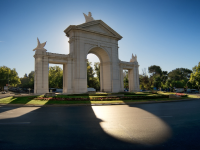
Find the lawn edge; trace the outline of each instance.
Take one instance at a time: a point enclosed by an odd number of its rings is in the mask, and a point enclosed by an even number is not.
[[[159,103],[177,102],[187,101],[196,100],[200,100],[200,98],[188,98],[186,99],[179,99],[165,100],[155,101],[151,101],[135,102],[124,102],[120,103],[118,102],[114,103],[116,102],[112,103],[105,103],[101,102],[103,103],[93,104],[48,104],[44,105],[34,104],[8,104],[0,103],[0,106],[13,106],[28,107],[42,107],[57,106],[97,106],[112,105],[120,105],[135,104],[144,104]]]

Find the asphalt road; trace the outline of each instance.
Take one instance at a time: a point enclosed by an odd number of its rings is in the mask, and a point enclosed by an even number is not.
[[[200,150],[200,100],[192,100],[190,101],[163,103],[120,105],[96,106],[74,106],[56,107],[52,106],[44,107],[24,107],[4,106],[0,106],[0,149],[17,149],[21,150],[26,149],[43,149],[41,150],[50,149],[86,149],[90,150],[101,149],[146,149],[187,150]]]

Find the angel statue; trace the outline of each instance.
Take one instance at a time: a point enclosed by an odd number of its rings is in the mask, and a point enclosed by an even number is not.
[[[86,23],[94,20],[92,16],[91,11],[90,13],[89,11],[87,16],[85,13],[83,13],[85,18],[85,21]]]

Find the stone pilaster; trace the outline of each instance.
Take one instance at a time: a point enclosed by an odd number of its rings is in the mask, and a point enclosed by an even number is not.
[[[35,58],[35,69],[34,86],[34,93],[37,94],[41,94],[48,93],[49,91],[49,83],[48,78],[49,70],[48,61],[48,57],[45,56],[46,52],[47,51],[37,50],[36,51],[34,56]]]
[[[63,93],[67,93],[69,94],[73,93],[72,84],[72,72],[73,74],[72,67],[72,62],[70,59],[67,63],[63,64]]]

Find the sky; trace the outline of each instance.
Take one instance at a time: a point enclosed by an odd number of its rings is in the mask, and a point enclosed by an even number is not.
[[[163,71],[170,71],[177,68],[186,68],[191,69],[200,62],[200,0],[72,0],[0,0],[0,66],[6,66],[12,69],[15,68],[18,73],[19,77],[23,77],[26,72],[28,74],[34,70],[34,53],[33,49],[37,47],[37,36],[41,43],[47,41],[45,48],[48,52],[64,54],[69,54],[69,46],[68,39],[63,31],[70,25],[78,25],[84,23],[85,19],[83,13],[91,12],[94,19],[103,21],[117,32],[123,37],[119,42],[119,59],[123,61],[130,61],[132,53],[137,55],[140,73],[146,68],[147,72],[149,66],[154,65],[160,66]],[[99,61],[95,55],[88,56],[89,61],[94,62]]]

